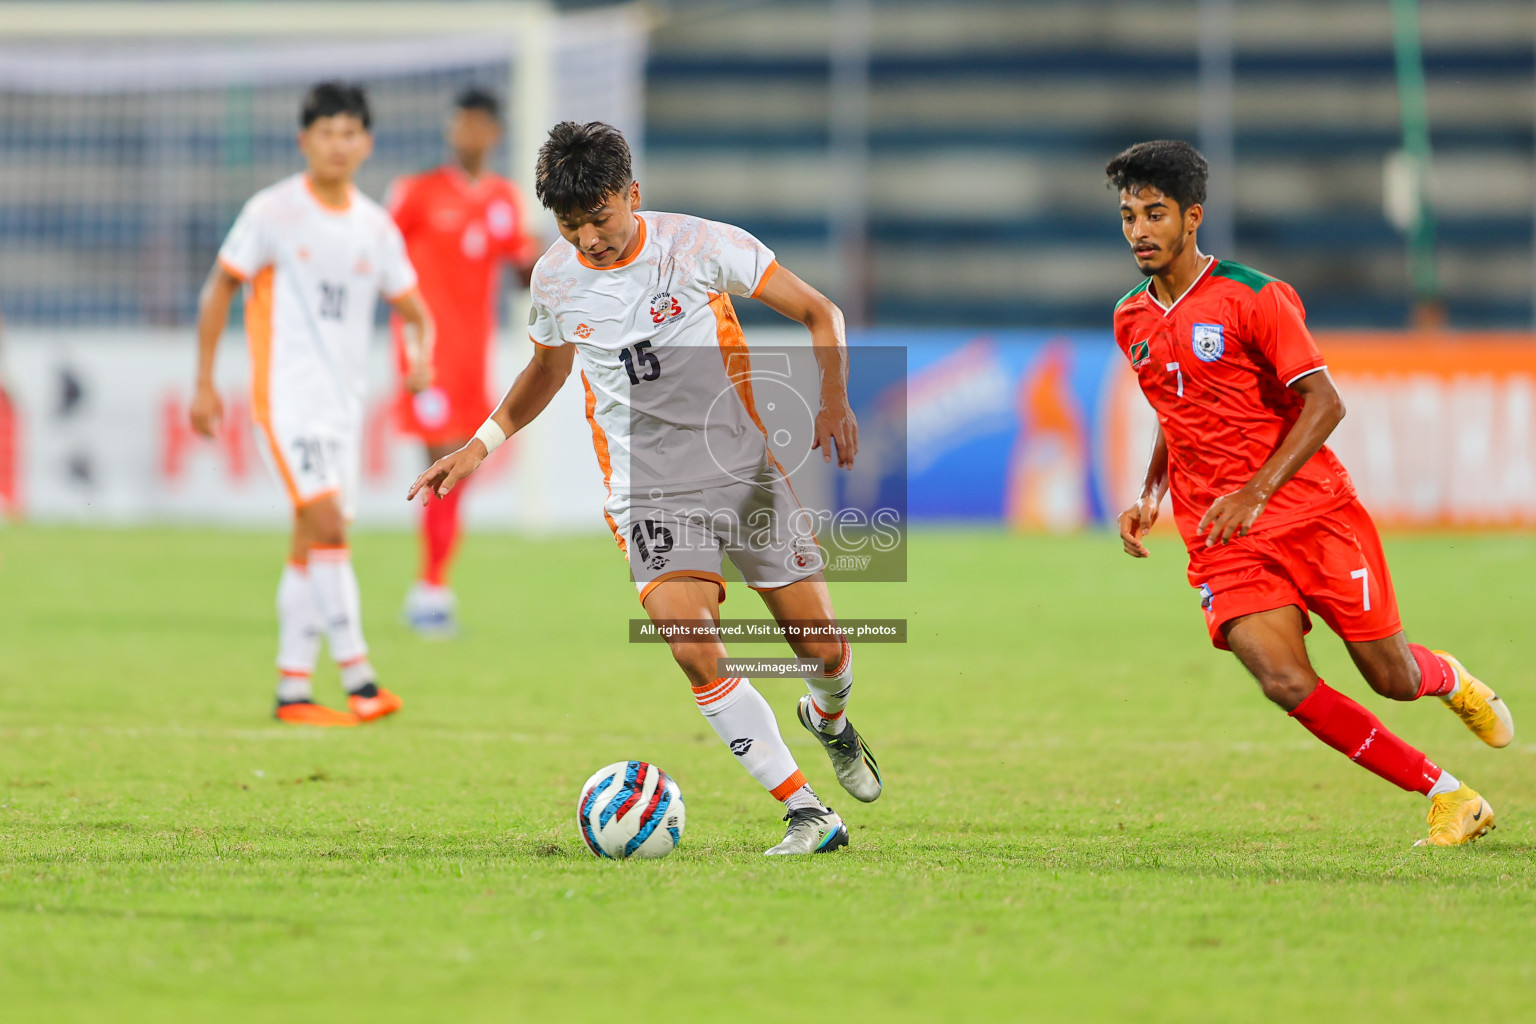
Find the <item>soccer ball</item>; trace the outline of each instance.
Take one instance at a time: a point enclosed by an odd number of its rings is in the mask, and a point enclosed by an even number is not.
[[[605,858],[622,859],[631,857],[660,858],[670,853],[680,841],[685,823],[685,809],[681,792],[673,779],[658,767],[642,761],[621,761],[606,766],[591,776],[583,785],[578,801],[577,825],[582,839],[594,855]]]

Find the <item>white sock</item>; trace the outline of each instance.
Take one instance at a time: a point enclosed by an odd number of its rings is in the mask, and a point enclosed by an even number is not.
[[[844,713],[851,693],[852,679],[852,655],[851,648],[845,639],[842,643],[842,656],[840,664],[833,673],[806,677],[808,689],[812,699],[812,719],[821,733],[837,736],[846,727],[847,719]]]
[[[312,702],[313,698],[311,680],[310,676],[285,672],[280,673],[276,691],[276,698],[279,703]]]
[[[344,690],[350,694],[356,693],[376,683],[376,675],[368,658],[363,657],[339,666],[339,672]]]
[[[784,802],[786,809],[792,811],[803,809],[824,810],[824,806],[808,784],[801,787],[789,796]]]
[[[1449,772],[1442,769],[1440,777],[1433,785],[1426,795],[1432,799],[1438,795],[1451,793],[1457,790],[1461,784],[1459,780]]]
[[[771,707],[746,678],[724,677],[702,687],[694,687],[695,699],[708,722],[751,776],[780,801],[792,800],[803,789],[809,793],[809,787],[780,734]]]
[[[413,586],[408,596],[408,604],[413,608],[442,609],[453,610],[456,604],[455,594],[447,585],[430,584],[419,580]]]
[[[311,699],[310,678],[318,658],[322,625],[319,612],[315,604],[305,566],[290,561],[285,566],[279,582],[276,601],[279,627],[277,664],[280,674],[277,695],[278,701],[287,702]]]
[[[361,625],[359,588],[350,557],[350,550],[346,546],[318,547],[311,548],[308,574],[313,597],[322,619],[329,643],[331,657],[341,666],[365,658],[368,652]]]

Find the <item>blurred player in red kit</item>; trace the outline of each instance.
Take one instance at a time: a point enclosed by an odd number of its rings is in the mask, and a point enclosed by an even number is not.
[[[423,439],[429,463],[463,446],[495,405],[487,394],[487,358],[494,334],[502,264],[511,263],[525,284],[537,254],[537,241],[529,232],[525,204],[514,184],[489,170],[487,161],[502,137],[499,103],[492,93],[471,87],[458,95],[446,135],[453,160],[441,167],[396,181],[388,203],[420,279],[420,289],[437,325],[433,386],[415,395],[402,389],[397,402],[397,421],[403,431]],[[456,629],[454,597],[448,585],[448,567],[460,530],[459,505],[464,490],[458,488],[428,503],[423,513],[421,575],[407,597],[404,614],[410,625],[424,635],[450,637]],[[404,370],[403,348],[397,323],[395,332]]]
[[[18,419],[13,401],[10,396],[4,361],[4,319],[0,314],[0,516],[20,516],[20,498],[18,482],[18,464],[17,451],[19,443]]]
[[[1430,798],[1429,834],[1415,845],[1449,846],[1469,842],[1493,828],[1494,811],[1480,795],[1388,730],[1373,713],[1317,678],[1303,640],[1314,613],[1342,638],[1356,666],[1376,693],[1400,701],[1436,695],[1491,747],[1506,747],[1513,738],[1513,718],[1499,697],[1452,656],[1407,642],[1379,537],[1342,464],[1324,443],[1345,414],[1344,405],[1305,321],[1301,300],[1291,286],[1237,263],[1202,254],[1197,248],[1208,171],[1205,159],[1184,141],[1153,141],[1132,146],[1110,161],[1105,172],[1118,197],[1125,237],[1146,280],[1121,299],[1113,315],[1116,342],[1131,364],[1160,424],[1140,497],[1118,519],[1125,552],[1146,558],[1141,539],[1156,520],[1162,498],[1171,491],[1173,515],[1189,553],[1188,579],[1199,591],[1213,645],[1235,653],[1269,698],[1323,742],[1387,781]]]

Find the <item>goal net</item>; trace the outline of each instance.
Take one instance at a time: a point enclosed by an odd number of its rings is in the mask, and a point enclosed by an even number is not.
[[[325,78],[358,81],[367,88],[373,109],[375,149],[357,184],[380,200],[394,177],[435,166],[445,158],[444,130],[456,92],[475,84],[502,95],[508,131],[491,167],[530,190],[535,155],[551,124],[562,119],[609,121],[641,143],[647,17],[639,4],[564,15],[542,0],[487,0],[475,3],[367,2],[0,2],[0,304],[6,325],[0,351],[0,519],[23,512],[39,520],[284,523],[288,512],[258,464],[250,436],[240,325],[231,324],[216,371],[228,415],[217,444],[198,442],[186,427],[197,295],[224,235],[248,196],[304,166],[296,147],[299,105],[308,86]],[[580,395],[560,395],[572,407],[539,428],[470,496],[469,517],[539,529],[591,521],[602,487],[580,442]],[[420,447],[391,428],[394,372],[387,345],[372,347],[365,451],[358,497],[361,522],[402,525],[414,516],[400,489],[419,469]],[[494,382],[503,386],[529,347],[502,342]],[[525,307],[510,294],[501,322],[521,325]],[[553,221],[536,221],[535,233],[553,239]]]
[[[333,77],[366,85],[374,113],[376,151],[358,176],[360,189],[381,200],[392,178],[432,166],[443,158],[443,125],[455,94],[468,85],[486,86],[507,99],[508,133],[494,168],[528,185],[536,146],[551,123],[564,118],[609,120],[640,142],[645,28],[638,10],[560,17],[542,4],[86,4],[0,4],[0,305],[12,326],[179,325],[194,318],[197,291],[228,225],[251,193],[302,167],[295,146],[299,102],[308,84]]]

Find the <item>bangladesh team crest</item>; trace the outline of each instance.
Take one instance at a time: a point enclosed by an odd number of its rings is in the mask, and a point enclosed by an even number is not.
[[[1192,326],[1192,349],[1197,358],[1206,362],[1218,361],[1224,353],[1224,339],[1223,326],[1218,324],[1205,324],[1197,323]]]
[[[1131,365],[1133,369],[1138,369],[1150,359],[1150,339],[1134,343],[1130,349]]]

